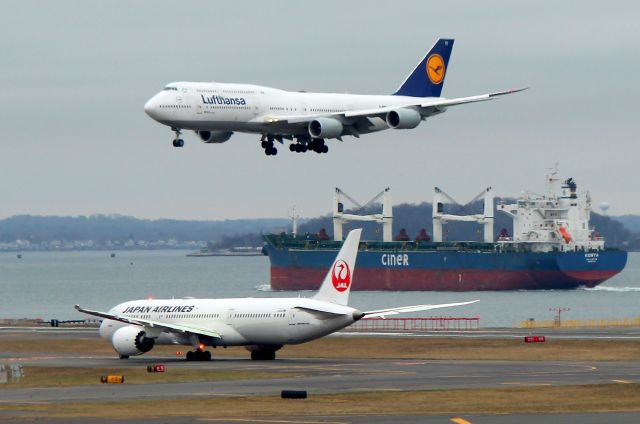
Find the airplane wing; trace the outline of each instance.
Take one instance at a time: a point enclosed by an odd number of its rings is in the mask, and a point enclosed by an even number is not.
[[[432,100],[416,97],[416,102],[379,108],[330,113],[307,115],[275,116],[268,116],[263,118],[264,122],[268,124],[305,124],[320,117],[330,117],[341,120],[344,124],[348,125],[359,118],[365,118],[382,117],[391,111],[403,108],[417,108],[420,112],[422,117],[424,118],[444,112],[447,107],[490,100],[500,96],[516,93],[528,89],[528,87],[524,88],[503,91],[468,97],[450,99],[440,98],[435,98]]]
[[[85,309],[76,304],[74,309],[86,314],[129,324],[158,329],[164,332],[183,333],[191,333],[216,338],[221,338],[220,334],[212,330],[201,327],[190,325],[163,323],[151,320],[141,319],[137,318],[135,319],[120,315]]]
[[[419,305],[400,307],[369,311],[364,311],[364,317],[379,317],[384,318],[388,315],[394,315],[402,313],[422,311],[426,310],[449,307],[466,305],[474,303],[479,302],[479,300],[472,301],[456,303],[443,304],[429,305]]]

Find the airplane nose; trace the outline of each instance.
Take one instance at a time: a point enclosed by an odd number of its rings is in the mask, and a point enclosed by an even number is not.
[[[144,108],[145,113],[150,117],[154,119],[156,119],[158,110],[157,109],[157,103],[155,95],[154,97],[150,99],[145,103]]]

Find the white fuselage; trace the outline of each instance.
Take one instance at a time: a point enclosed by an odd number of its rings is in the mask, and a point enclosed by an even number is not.
[[[271,118],[310,116],[323,116],[350,111],[377,109],[396,106],[400,107],[416,103],[416,97],[388,95],[363,95],[323,93],[291,92],[262,86],[243,84],[177,82],[170,84],[146,103],[144,107],[146,113],[160,123],[176,128],[200,131],[229,131],[281,135],[308,135],[307,128],[305,124],[275,123],[269,122]],[[390,128],[383,117],[370,117],[355,124],[358,135]],[[434,97],[421,99],[425,102],[436,102],[443,99]]]
[[[324,336],[347,326],[362,316],[355,308],[307,298],[267,298],[263,299],[243,298],[235,299],[200,299],[140,300],[126,302],[118,305],[111,309],[110,313],[133,319],[140,319],[175,325],[182,325],[216,331],[221,337],[210,340],[207,344],[217,346],[280,345],[301,343]],[[189,336],[177,333],[162,333],[156,340],[156,344],[194,344]],[[100,328],[101,337],[110,341],[117,329],[129,325],[118,321],[105,319]],[[317,310],[328,311],[323,314]]]

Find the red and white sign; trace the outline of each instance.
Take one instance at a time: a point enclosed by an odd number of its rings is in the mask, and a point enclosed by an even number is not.
[[[345,261],[341,260],[337,260],[333,267],[332,272],[332,282],[335,289],[340,292],[343,292],[349,288],[351,281],[351,273],[348,265]]]

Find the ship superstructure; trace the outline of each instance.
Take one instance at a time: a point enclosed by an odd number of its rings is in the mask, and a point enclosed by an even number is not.
[[[503,244],[524,244],[531,252],[570,251],[599,251],[604,249],[604,239],[596,234],[595,230],[589,226],[591,207],[591,199],[588,191],[582,196],[577,191],[577,183],[571,178],[561,182],[557,175],[557,169],[546,176],[546,194],[542,195],[526,192],[513,204],[498,203],[498,210],[509,214],[513,219],[513,240],[497,240]]]

